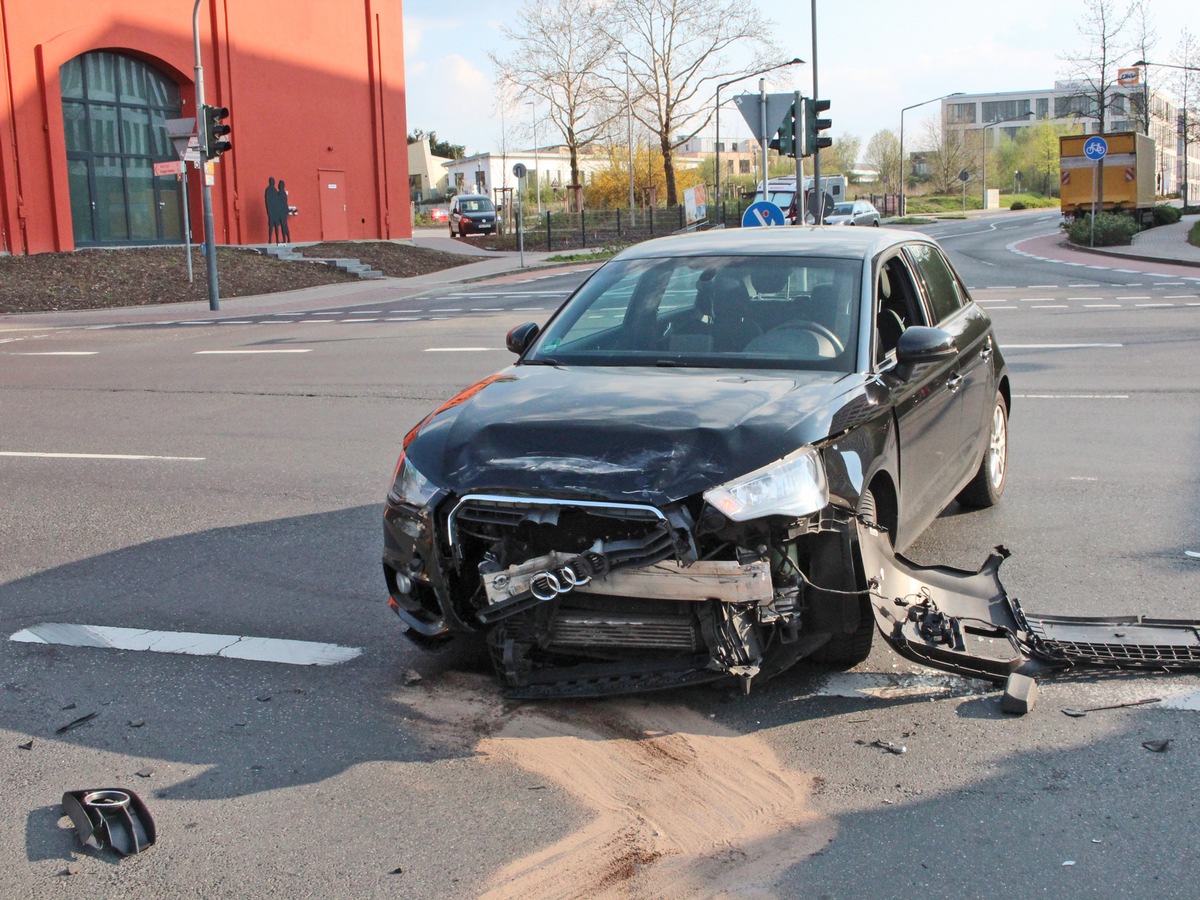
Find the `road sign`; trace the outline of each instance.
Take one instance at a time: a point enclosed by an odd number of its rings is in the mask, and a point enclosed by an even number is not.
[[[176,174],[182,174],[184,167],[184,162],[177,160],[173,161],[157,162],[153,164],[153,171],[155,176],[162,176]]]
[[[1095,136],[1086,141],[1084,145],[1084,155],[1089,159],[1093,161],[1098,161],[1102,159],[1107,155],[1108,147],[1106,140],[1103,137]]]
[[[963,182],[969,181],[970,177],[970,172],[966,169],[962,169],[958,175],[958,179]]]
[[[519,162],[513,165],[513,175],[519,179],[526,177],[527,171],[526,166]]]
[[[785,217],[781,208],[777,205],[768,201],[756,201],[747,208],[743,215],[742,222],[742,227],[773,226],[781,226],[785,224]]]
[[[1117,71],[1117,84],[1124,86],[1135,86],[1140,84],[1140,68],[1119,68]]]
[[[795,93],[766,95],[766,118],[768,133],[765,137],[771,137],[777,132],[786,117],[790,118],[790,113]],[[760,105],[760,94],[746,93],[734,97],[735,104],[741,113],[756,141],[761,142],[764,138]]]

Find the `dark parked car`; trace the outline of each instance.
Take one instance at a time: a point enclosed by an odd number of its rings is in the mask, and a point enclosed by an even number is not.
[[[627,249],[601,268],[542,327],[530,322],[511,329],[506,342],[520,360],[441,405],[406,435],[385,508],[384,570],[392,607],[414,640],[426,646],[465,632],[485,635],[497,672],[514,696],[582,695],[652,689],[735,676],[748,688],[752,677],[775,674],[803,657],[852,665],[868,656],[874,626],[857,539],[857,517],[884,525],[898,550],[911,542],[952,501],[983,508],[999,501],[1006,479],[1009,377],[987,315],[972,299],[936,243],[920,234],[878,229],[755,228],[662,238]]]
[[[487,234],[494,233],[497,225],[497,211],[491,199],[482,195],[467,194],[454,197],[451,202],[449,217],[449,226],[450,236],[464,237],[473,233]]]

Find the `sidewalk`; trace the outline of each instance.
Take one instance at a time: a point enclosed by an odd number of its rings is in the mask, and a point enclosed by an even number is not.
[[[1132,245],[1128,247],[1074,248],[1105,255],[1154,261],[1161,261],[1192,266],[1200,266],[1200,247],[1192,246],[1187,240],[1188,232],[1200,219],[1200,215],[1183,216],[1179,223],[1160,226],[1141,232],[1133,237]]]
[[[204,321],[281,312],[307,312],[336,306],[359,305],[410,298],[445,285],[466,283],[512,273],[531,272],[539,268],[558,264],[546,264],[550,253],[525,251],[523,269],[519,252],[490,252],[468,242],[428,234],[425,229],[414,237],[414,245],[476,257],[479,261],[409,278],[390,278],[334,284],[261,295],[221,298],[219,311],[210,310],[205,301],[65,312],[50,312],[0,316],[0,334],[51,327],[109,326],[146,323],[167,319],[175,321]]]

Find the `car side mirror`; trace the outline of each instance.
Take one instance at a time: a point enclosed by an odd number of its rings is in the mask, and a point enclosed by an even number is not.
[[[930,364],[952,357],[957,354],[957,345],[952,335],[943,329],[924,326],[913,326],[906,329],[900,337],[896,347],[897,363],[895,374],[903,380],[908,380],[919,366]]]
[[[506,347],[515,354],[521,355],[526,351],[540,332],[540,326],[535,322],[526,322],[512,328],[506,336]]]

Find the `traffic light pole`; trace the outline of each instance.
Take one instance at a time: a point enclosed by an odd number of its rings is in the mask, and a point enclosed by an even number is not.
[[[814,146],[812,155],[813,161],[813,191],[816,199],[814,216],[816,225],[822,225],[824,217],[824,193],[821,184],[819,153],[819,147]],[[817,0],[811,1],[812,60],[812,95],[813,99],[820,97],[818,86],[818,48],[817,25]],[[802,190],[802,179],[797,185]]]
[[[199,166],[203,213],[204,241],[208,289],[209,310],[219,310],[219,294],[211,191],[207,176],[207,156],[209,139],[206,133],[204,84],[199,33],[199,10],[202,0],[195,0],[193,15],[193,32],[195,67],[195,99],[198,129],[200,133],[201,156],[202,160]]]

